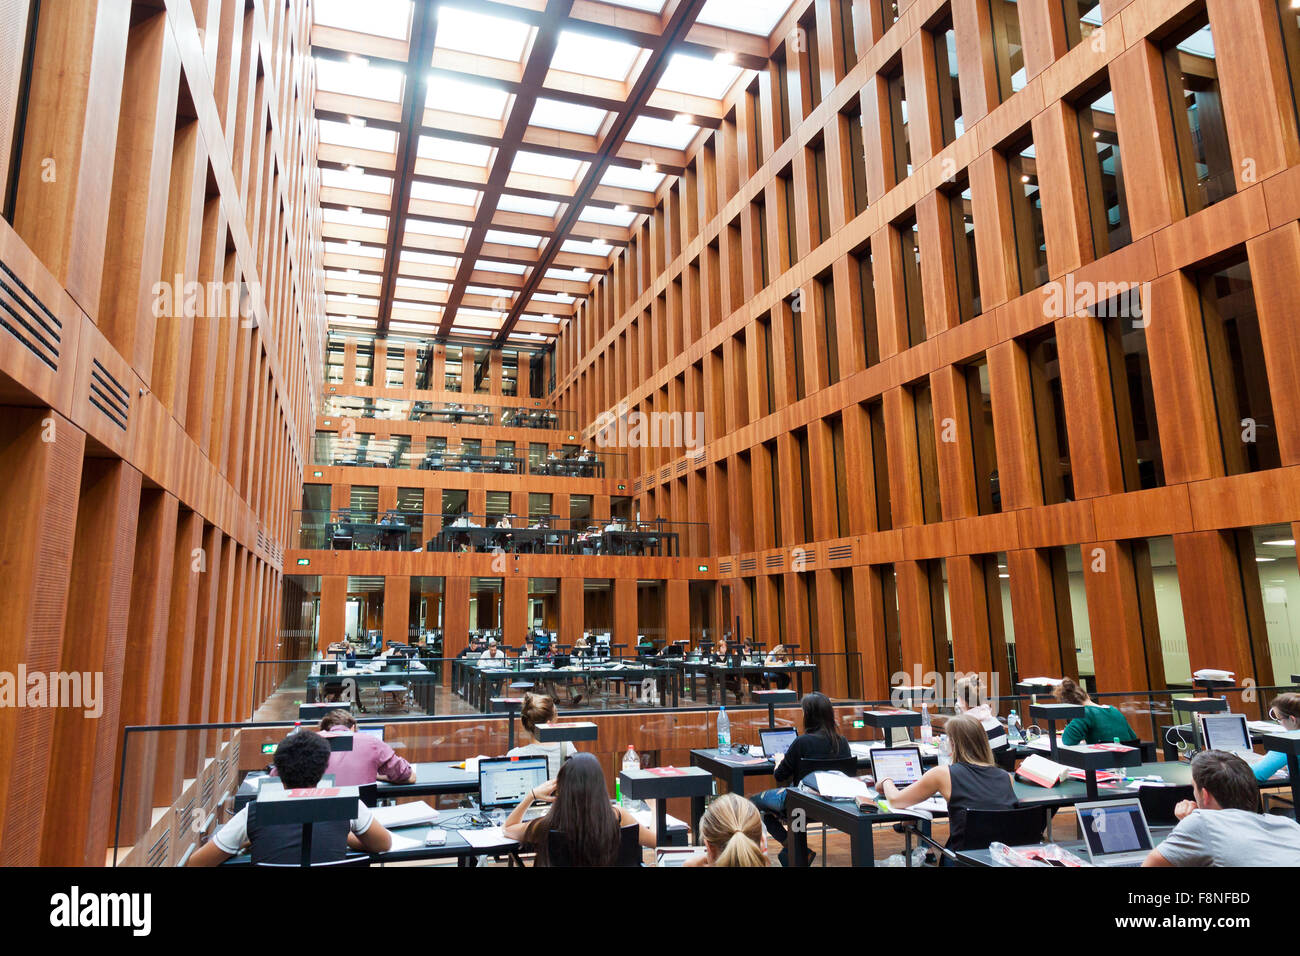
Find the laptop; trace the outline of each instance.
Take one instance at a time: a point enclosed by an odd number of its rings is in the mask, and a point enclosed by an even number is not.
[[[797,733],[793,726],[775,729],[761,730],[759,735],[762,748],[765,755],[773,758],[784,755],[793,741],[797,738]]]
[[[381,725],[379,726],[367,726],[361,725],[356,729],[361,733],[369,734],[376,737],[380,740],[384,740],[385,727]]]
[[[1252,766],[1264,758],[1252,749],[1246,716],[1242,714],[1224,713],[1198,715],[1201,727],[1201,736],[1205,749],[1224,751],[1238,756]]]
[[[884,779],[891,779],[897,788],[901,790],[918,781],[925,772],[919,746],[903,746],[889,748],[881,747],[873,748],[870,753],[873,779],[878,782]]]
[[[479,784],[480,806],[486,815],[499,825],[530,791],[549,780],[547,759],[545,755],[479,759]],[[545,806],[532,806],[525,814],[524,821],[529,821],[544,815],[549,809]]]
[[[1089,859],[1094,865],[1104,867],[1140,867],[1153,847],[1151,835],[1139,800],[1134,798],[1077,804],[1075,808]]]

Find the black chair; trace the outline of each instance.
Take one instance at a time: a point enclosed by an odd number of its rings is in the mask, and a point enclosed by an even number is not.
[[[1171,827],[1176,825],[1178,821],[1174,813],[1174,809],[1180,801],[1193,799],[1193,788],[1189,785],[1181,786],[1139,786],[1138,791],[1138,798],[1149,827]]]
[[[615,865],[619,867],[633,867],[642,865],[642,849],[640,845],[640,828],[638,823],[620,828],[620,843]],[[548,833],[547,846],[548,866],[553,867],[569,867],[573,866],[567,834],[558,830],[552,830]]]
[[[1145,741],[1135,738],[1130,740],[1121,741],[1122,745],[1134,748],[1139,750],[1142,762],[1156,762],[1156,745],[1154,741]]]
[[[373,808],[378,805],[377,787],[377,783],[371,783],[358,786],[359,798],[362,804],[369,808]]]
[[[967,809],[965,815],[965,831],[961,845],[950,847],[955,850],[973,850],[986,849],[994,842],[1000,842],[1010,846],[1030,845],[1040,843],[1048,821],[1047,807],[1028,806],[1002,810],[986,809]]]

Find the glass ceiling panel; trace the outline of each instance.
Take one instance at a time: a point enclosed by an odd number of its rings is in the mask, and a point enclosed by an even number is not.
[[[502,211],[554,217],[560,207],[560,203],[556,202],[512,195],[508,193],[503,193],[499,200],[497,208]]]
[[[764,36],[769,36],[792,5],[792,0],[708,0],[700,11],[697,22]]]
[[[453,187],[416,180],[411,183],[411,194],[413,198],[438,202],[468,206],[473,207],[482,193],[476,190]]]
[[[466,165],[486,167],[491,157],[492,148],[484,145],[439,137],[421,135],[417,147],[417,156]]]
[[[604,2],[614,5],[653,12],[657,14],[661,14],[666,0],[604,0]]]
[[[484,84],[466,81],[440,73],[430,73],[427,79],[427,89],[426,108],[447,111],[495,120],[503,120],[511,94],[502,89]]]
[[[345,123],[322,120],[319,125],[320,138],[321,142],[387,153],[395,153],[397,136],[395,131],[370,127],[360,127]]]
[[[562,71],[624,82],[640,56],[642,50],[635,45],[565,29],[560,34],[551,64],[552,68]]]
[[[326,207],[321,210],[324,221],[346,225],[373,228],[386,228],[388,221],[386,216],[370,213],[357,212]]]
[[[699,131],[699,127],[685,122],[673,122],[641,115],[633,124],[627,135],[628,141],[676,149],[683,149],[690,144]]]
[[[359,3],[354,0],[314,0],[312,12],[315,23],[349,30],[403,40],[407,39],[411,19],[412,5],[410,0],[368,0],[364,3]]]
[[[623,211],[592,205],[584,207],[578,218],[582,221],[610,224],[625,227],[631,224],[637,215],[629,211]]]
[[[499,243],[531,248],[537,248],[541,238],[512,232],[488,229],[485,235],[485,241],[493,243]]]
[[[457,7],[440,6],[437,11],[437,25],[435,39],[435,47],[517,62],[521,59],[532,30],[530,25],[522,21],[493,16]]]
[[[585,167],[584,163],[578,160],[519,150],[516,154],[511,168],[512,172],[543,176],[571,181],[575,179]]]
[[[537,98],[529,123],[533,126],[592,135],[597,133],[608,114],[605,110],[565,102],[546,98]]]
[[[319,89],[378,100],[397,102],[401,99],[405,77],[404,73],[398,69],[348,61],[332,60],[318,57],[316,61],[317,71],[317,84]]]
[[[371,175],[360,172],[322,168],[321,173],[321,185],[342,189],[358,190],[390,196],[393,180],[387,177]]]
[[[463,226],[456,226],[412,217],[408,217],[405,222],[407,231],[428,235],[464,240],[467,233],[467,228]]]
[[[602,184],[618,187],[649,191],[654,191],[664,179],[664,174],[657,172],[651,172],[623,166],[610,165],[601,179]]]
[[[718,63],[710,59],[677,52],[671,56],[659,83],[660,89],[706,96],[720,100],[731,88],[744,71],[737,66]]]

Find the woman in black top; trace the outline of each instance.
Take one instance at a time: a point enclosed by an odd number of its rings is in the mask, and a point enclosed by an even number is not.
[[[782,757],[776,758],[774,776],[778,784],[798,784],[807,771],[805,762],[810,759],[819,760],[850,758],[852,754],[848,741],[839,733],[831,701],[823,694],[814,692],[804,696],[801,701],[804,733],[795,739]],[[786,791],[783,786],[757,794],[752,800],[763,815],[765,826],[773,839],[784,845],[788,833],[783,823]],[[783,866],[787,865],[787,851],[784,847],[777,856]],[[809,853],[809,863],[814,854]]]
[[[948,806],[950,834],[947,846],[953,850],[964,849],[966,811],[970,809],[1013,809],[1017,804],[1010,774],[996,766],[989,743],[988,736],[980,721],[968,714],[948,718],[945,729],[952,747],[952,764],[931,768],[916,782],[901,791],[888,779],[876,781],[876,789],[888,802],[891,809],[902,809],[913,806],[937,794],[943,797]],[[859,797],[857,802],[862,803],[869,798]]]

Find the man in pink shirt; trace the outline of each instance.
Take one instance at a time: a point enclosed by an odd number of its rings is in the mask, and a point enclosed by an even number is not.
[[[319,730],[325,738],[346,734],[353,735],[353,749],[344,751],[336,751],[331,754],[326,774],[333,774],[336,786],[366,785],[382,779],[394,783],[415,783],[416,770],[408,761],[396,754],[392,747],[375,735],[356,732],[357,723],[348,711],[340,709],[327,713],[321,720]]]

